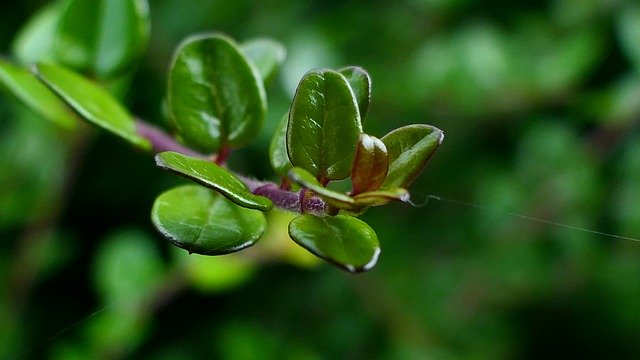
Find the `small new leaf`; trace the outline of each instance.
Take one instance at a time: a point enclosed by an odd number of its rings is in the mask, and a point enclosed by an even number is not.
[[[263,82],[258,71],[240,51],[234,41],[220,34],[205,34],[188,38],[179,47],[175,54],[169,75],[168,88],[168,102],[169,112],[174,125],[183,140],[189,145],[203,152],[217,152],[223,147],[237,148],[246,145],[257,137],[264,121],[267,104]]]
[[[312,191],[322,198],[326,202],[339,209],[342,209],[354,212],[360,210],[356,205],[354,199],[349,196],[324,187],[322,185],[311,173],[299,167],[291,168],[288,173],[289,178],[294,182]]]
[[[417,177],[429,160],[435,153],[441,144],[444,138],[444,133],[440,130],[430,125],[417,124],[406,126],[393,130],[381,139],[386,145],[389,159],[389,169],[387,177],[381,188],[408,188],[412,181]]]
[[[162,194],[156,199],[152,209],[152,221],[157,230],[176,245],[192,253],[207,255],[220,255],[238,251],[255,244],[266,230],[266,220],[262,212],[238,206],[219,194],[204,187],[193,185],[187,185],[172,189]]]
[[[278,125],[273,135],[269,149],[269,156],[271,165],[275,172],[283,178],[287,176],[287,173],[292,167],[287,151],[286,142],[286,135],[288,119],[288,112],[282,119]]]
[[[297,243],[315,255],[336,265],[352,273],[366,271],[375,266],[380,252],[379,242],[376,234],[373,229],[364,222],[354,217],[346,215],[329,216],[320,218],[313,215],[303,214],[293,219],[289,225],[289,235]]]
[[[333,70],[322,69],[308,72],[301,80],[294,97],[290,112],[286,138],[288,154],[292,164],[308,171],[324,184],[331,180],[340,180],[349,177],[358,137],[362,130],[361,121],[355,97],[351,88],[344,76]]]
[[[386,146],[381,140],[368,134],[362,133],[359,138],[352,168],[351,176],[353,187],[353,194],[359,194],[368,191],[377,190],[384,183],[388,171],[389,163]]]
[[[79,75],[62,67],[51,64],[38,64],[36,70],[37,76],[52,90],[78,113],[89,122],[122,138],[145,150],[151,150],[151,142],[137,134],[133,117],[112,95],[98,85]]]
[[[271,201],[265,197],[252,194],[241,180],[236,175],[212,162],[187,156],[176,152],[163,152],[156,155],[156,165],[163,169],[177,174],[217,191],[230,200],[242,207],[264,211],[270,210],[273,205]]]

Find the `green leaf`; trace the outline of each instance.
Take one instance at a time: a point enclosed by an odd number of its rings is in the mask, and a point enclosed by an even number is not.
[[[12,48],[13,52],[17,60],[24,65],[31,65],[41,61],[46,61],[55,62],[55,57],[53,47],[61,7],[59,3],[55,2],[44,7],[27,21],[16,36]]]
[[[617,21],[618,39],[623,52],[631,63],[635,66],[637,73],[640,73],[640,6],[636,5],[632,6],[629,6],[623,9],[619,13]]]
[[[288,172],[292,167],[287,151],[286,142],[286,135],[288,120],[288,112],[282,119],[275,131],[270,144],[269,151],[270,162],[275,172],[282,177],[286,177]]]
[[[256,68],[259,72],[263,81],[266,82],[275,74],[285,61],[286,55],[286,51],[283,45],[271,39],[255,39],[242,44],[241,47],[243,53]]]
[[[435,153],[441,144],[444,138],[444,133],[440,130],[430,125],[417,124],[406,126],[393,130],[381,139],[387,147],[389,159],[389,170],[385,181],[381,188],[407,188],[411,183],[420,173],[428,161]]]
[[[156,155],[156,165],[166,170],[178,174],[219,192],[224,196],[238,205],[247,208],[267,211],[271,209],[273,205],[271,201],[265,197],[252,194],[247,188],[245,184],[234,174],[212,162],[187,156],[176,152],[163,152]]]
[[[200,186],[188,185],[172,189],[160,195],[155,201],[152,211],[152,221],[156,229],[176,245],[192,253],[207,255],[220,255],[238,251],[255,244],[266,230],[267,222],[262,212],[237,206],[218,193]]]
[[[301,80],[294,97],[290,112],[287,134],[287,147],[290,159],[293,165],[303,168],[311,173],[324,184],[331,180],[340,180],[349,177],[358,137],[362,130],[360,117],[357,106],[355,97],[345,77],[333,70],[320,69],[308,72]]]
[[[236,148],[246,145],[257,137],[264,121],[266,110],[266,95],[258,70],[242,55],[237,46],[231,39],[219,34],[206,34],[191,37],[185,40],[177,50],[170,70],[168,88],[168,104],[173,123],[184,141],[199,150],[207,152],[215,152],[224,147]]]
[[[146,0],[68,0],[61,14],[55,39],[54,48],[56,56],[62,63],[74,69],[95,74],[100,78],[113,77],[126,71],[134,65],[146,47],[149,35],[150,27],[148,4]]]
[[[338,70],[347,80],[356,98],[362,122],[365,120],[371,100],[371,79],[367,71],[360,67],[354,66],[350,66]]]
[[[364,222],[354,217],[343,215],[338,215],[334,217],[317,217],[306,213],[295,218],[289,225],[289,235],[297,243],[319,257],[351,272],[359,272],[369,270],[376,264],[380,251],[378,239],[373,229]]]
[[[77,124],[77,118],[73,110],[66,105],[59,97],[43,84],[29,71],[4,60],[0,59],[0,84],[28,107],[46,119],[58,125],[69,129],[74,128]]]
[[[376,206],[384,205],[393,200],[396,200],[406,202],[410,199],[410,195],[406,189],[400,188],[391,188],[373,191],[369,191],[353,196],[354,203],[363,207]]]
[[[353,194],[357,194],[372,190],[378,189],[383,183],[387,175],[389,165],[389,161],[385,144],[379,139],[368,134],[362,133],[359,138],[352,168],[351,176],[353,187]]]
[[[100,86],[77,74],[60,66],[49,64],[39,64],[36,70],[39,77],[44,83],[89,122],[122,138],[145,150],[151,150],[150,142],[137,134],[133,117],[122,105]]]
[[[322,186],[322,184],[309,172],[299,167],[291,168],[288,173],[289,178],[294,182],[312,191],[322,198],[326,202],[337,208],[352,211],[358,211],[359,209],[356,205],[354,199],[347,195],[343,194]]]

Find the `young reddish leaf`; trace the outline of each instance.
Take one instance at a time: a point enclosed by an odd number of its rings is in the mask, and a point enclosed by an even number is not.
[[[393,130],[381,139],[386,144],[389,160],[389,170],[386,178],[381,188],[407,188],[411,183],[419,174],[439,147],[444,139],[444,133],[440,130],[430,125],[416,124],[406,126]]]
[[[379,243],[376,233],[367,223],[354,217],[346,215],[329,216],[320,218],[313,215],[303,214],[293,219],[289,225],[289,235],[298,244],[317,256],[334,264],[352,273],[365,271],[375,267],[380,251]]]
[[[181,44],[175,54],[169,75],[168,90],[168,105],[172,120],[182,139],[189,145],[203,152],[216,152],[221,148],[226,146],[237,148],[246,145],[257,137],[264,121],[267,104],[263,82],[258,71],[243,55],[234,41],[220,34],[205,34],[190,37]]]
[[[324,184],[331,180],[339,180],[347,178],[350,173],[358,137],[361,132],[361,121],[355,97],[351,88],[344,76],[334,70],[322,69],[308,72],[301,80],[292,103],[287,131],[287,149],[291,163],[295,166],[303,168],[312,174]]]
[[[212,162],[187,156],[176,152],[162,152],[156,156],[156,164],[163,169],[178,174],[219,192],[233,202],[242,207],[264,211],[270,210],[273,205],[271,201],[266,197],[255,195],[249,192],[246,186],[236,175]]]
[[[350,66],[337,70],[347,79],[356,98],[362,122],[365,120],[371,100],[371,80],[369,75],[363,68],[356,66]]]
[[[220,255],[238,251],[255,244],[266,230],[266,220],[262,212],[241,207],[228,200],[220,194],[203,187],[194,185],[187,185],[172,189],[162,194],[155,200],[152,211],[152,221],[156,229],[176,245],[192,253],[207,255]]]
[[[354,195],[373,190],[377,190],[384,183],[388,171],[389,163],[386,146],[381,140],[373,136],[361,132],[358,142],[351,173]]]

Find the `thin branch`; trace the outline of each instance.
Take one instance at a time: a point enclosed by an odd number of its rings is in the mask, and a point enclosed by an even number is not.
[[[275,183],[261,181],[237,174],[235,174],[242,181],[243,181],[251,193],[269,198],[277,208],[288,211],[312,214],[318,216],[327,216],[326,203],[320,198],[316,196],[305,196],[303,190],[296,192],[283,189]],[[181,144],[163,130],[147,123],[137,118],[135,124],[137,133],[150,141],[153,147],[151,152],[156,153],[167,151],[173,151],[185,155],[203,159],[211,160],[216,158],[216,156],[203,154]]]

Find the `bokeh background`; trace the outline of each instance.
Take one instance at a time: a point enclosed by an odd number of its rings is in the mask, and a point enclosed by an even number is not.
[[[274,215],[274,225],[259,247],[243,255],[211,258],[187,255],[173,247],[152,228],[148,215],[155,196],[183,180],[155,169],[152,158],[99,131],[78,144],[68,140],[70,135],[31,114],[6,96],[0,97],[0,358],[103,359],[479,359],[542,358],[563,354],[585,358],[640,358],[640,242],[565,228],[510,215],[514,213],[623,236],[640,238],[640,3],[632,0],[524,0],[286,1],[149,0],[152,23],[151,41],[126,100],[135,114],[157,124],[163,124],[162,106],[167,70],[173,50],[184,37],[201,31],[221,31],[241,40],[269,36],[285,44],[289,57],[269,88],[269,120],[258,143],[232,155],[231,166],[239,172],[273,180],[266,151],[272,130],[287,108],[298,80],[308,69],[356,64],[368,68],[373,80],[372,106],[364,129],[377,137],[405,123],[428,123],[445,130],[445,143],[411,190],[416,203],[438,194],[419,209],[397,203],[371,210],[364,217],[379,234],[383,252],[375,269],[355,276],[305,256],[286,238],[286,215]],[[9,55],[16,31],[46,1],[9,1],[0,5],[0,54]]]

